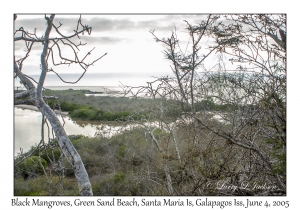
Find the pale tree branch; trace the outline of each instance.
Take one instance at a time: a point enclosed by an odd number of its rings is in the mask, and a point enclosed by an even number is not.
[[[47,72],[52,71],[61,79],[61,77],[53,69],[49,70],[48,67],[48,59],[50,54],[53,54],[52,46],[57,46],[61,60],[67,61],[63,64],[75,63],[81,66],[84,71],[80,78],[75,83],[81,79],[87,70],[88,67],[92,65],[106,55],[101,56],[88,64],[83,62],[93,50],[90,51],[80,60],[77,56],[76,52],[74,51],[76,57],[75,61],[61,56],[61,51],[58,42],[64,43],[63,40],[66,40],[70,42],[69,47],[73,48],[73,46],[77,48],[83,44],[76,45],[68,39],[77,36],[85,31],[89,34],[91,33],[91,28],[87,26],[82,25],[81,20],[81,16],[78,22],[76,32],[72,35],[65,37],[53,23],[55,15],[50,15],[49,17],[45,15],[45,19],[47,23],[47,27],[42,38],[36,37],[35,33],[31,34],[25,31],[22,27],[14,33],[21,32],[23,36],[14,38],[15,41],[23,40],[27,42],[32,42],[28,46],[28,50],[25,57],[14,63],[14,70],[15,74],[20,80],[27,90],[23,92],[14,94],[16,99],[27,97],[29,96],[29,100],[18,101],[14,102],[17,104],[27,102],[32,102],[40,111],[47,121],[43,120],[42,127],[42,140],[44,137],[44,123],[49,122],[56,137],[60,148],[64,155],[72,166],[76,179],[77,179],[80,195],[93,195],[91,186],[87,172],[79,154],[71,142],[69,138],[55,113],[47,104],[44,99],[54,98],[57,99],[54,95],[49,97],[44,95],[43,96],[44,84]],[[43,42],[43,48],[41,54],[41,73],[36,87],[27,75],[23,74],[21,71],[22,66],[26,58],[29,57],[32,47],[35,42]],[[50,35],[52,27],[63,37],[60,38],[51,38]],[[82,26],[82,30],[78,30],[78,26]],[[51,47],[50,42],[54,43]],[[52,56],[52,60],[54,64],[54,59]]]

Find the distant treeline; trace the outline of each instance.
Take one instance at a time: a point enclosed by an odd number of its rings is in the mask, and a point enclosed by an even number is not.
[[[47,101],[49,106],[55,109],[59,109],[59,108],[63,111],[69,112],[69,116],[72,118],[86,120],[112,121],[118,120],[123,121],[130,119],[139,120],[143,115],[140,113],[134,113],[132,108],[126,109],[126,103],[129,107],[129,99],[123,97],[119,98],[104,96],[87,96],[84,94],[89,94],[93,92],[86,90],[74,90],[70,89],[68,90],[64,90],[50,91],[59,99],[57,100],[51,99]],[[48,90],[47,93],[50,93]]]
[[[47,101],[49,106],[55,109],[59,109],[69,112],[69,116],[72,118],[86,120],[112,121],[119,120],[124,121],[129,119],[138,120],[144,117],[147,117],[147,114],[153,110],[152,104],[153,104],[151,99],[141,98],[118,97],[106,96],[88,96],[84,95],[92,92],[88,90],[76,90],[71,89],[67,90],[44,91],[46,95],[54,95],[59,98],[56,100],[52,99]],[[195,103],[195,111],[228,111],[237,108],[230,104],[218,104],[214,102],[212,98],[209,98]],[[168,104],[165,107],[165,117],[179,115],[181,112],[181,102],[173,100],[162,99],[164,104]],[[189,111],[188,106],[183,110]]]

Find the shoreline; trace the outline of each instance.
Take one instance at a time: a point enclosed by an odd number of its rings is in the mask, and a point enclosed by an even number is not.
[[[39,110],[36,106],[30,105],[26,105],[23,104],[19,105],[15,105],[13,106],[18,108],[25,109],[26,109],[34,111],[39,111]],[[59,110],[55,110],[53,111],[57,114],[61,114],[63,116],[68,116],[68,112],[64,112],[62,111],[60,112]]]

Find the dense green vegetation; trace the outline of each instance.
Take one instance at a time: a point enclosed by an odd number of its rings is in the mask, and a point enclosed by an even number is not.
[[[60,109],[63,111],[69,112],[69,116],[74,119],[89,120],[110,121],[140,120],[144,118],[150,119],[147,113],[152,112],[156,109],[157,103],[161,103],[163,105],[164,117],[174,117],[179,116],[182,111],[182,103],[178,101],[167,99],[156,99],[157,101],[155,105],[152,99],[132,97],[133,98],[125,97],[101,96],[87,96],[84,94],[91,94],[90,90],[76,90],[70,89],[66,90],[46,90],[45,95],[54,95],[59,98],[56,100],[52,99],[47,101],[50,107],[54,109]],[[229,111],[235,109],[236,107],[230,104],[218,104],[214,102],[212,98],[208,98],[196,103],[195,108],[196,111]],[[188,106],[183,108],[186,111],[190,111]]]
[[[136,129],[110,138],[92,138],[80,135],[73,136],[69,136],[76,149],[77,149],[85,165],[91,180],[94,195],[149,195],[153,193],[146,188],[147,182],[136,183],[133,177],[143,169],[144,162],[149,162],[152,157],[144,156],[148,150],[153,150],[153,144],[145,139],[143,130]],[[46,176],[39,173],[31,173],[30,176],[24,176],[24,172],[29,170],[33,171],[41,168],[36,158],[33,157],[34,163],[25,167],[26,163],[31,161],[30,158],[22,162],[20,167],[15,170],[15,185],[14,189],[15,195],[49,195],[48,187],[53,194],[78,195],[77,185],[72,182],[75,180],[73,171],[70,165],[60,153],[57,143],[53,139],[51,148],[46,150],[42,147],[38,149],[33,147],[27,154],[40,154],[46,164],[43,165],[51,182],[57,184],[51,184],[51,189],[47,185]],[[65,166],[64,171],[55,169],[55,162],[60,162],[60,164]],[[64,179],[60,180],[58,175],[67,175]],[[154,150],[152,156],[157,158],[158,153]],[[20,158],[16,158],[15,162],[19,162]],[[160,135],[157,131],[155,135]]]
[[[45,91],[45,94],[54,94],[59,100],[50,99],[48,102],[49,106],[55,109],[60,109],[69,113],[70,118],[85,120],[112,121],[123,121],[131,119],[134,120],[139,120],[146,114],[141,112],[137,113],[135,107],[134,107],[138,101],[137,99],[133,99],[122,97],[119,98],[107,96],[88,96],[84,95],[94,93],[88,90],[74,90],[71,89],[67,90]],[[139,105],[143,104],[139,102]]]

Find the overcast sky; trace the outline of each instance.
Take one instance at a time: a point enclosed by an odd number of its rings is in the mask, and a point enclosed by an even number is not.
[[[171,33],[175,26],[183,45],[187,43],[188,39],[185,30],[186,25],[185,20],[192,24],[200,23],[206,15],[100,15],[82,14],[82,23],[92,27],[92,34],[81,36],[81,43],[88,43],[82,47],[79,55],[84,56],[84,54],[95,47],[95,49],[89,57],[90,61],[107,53],[108,54],[88,69],[88,71],[81,81],[76,84],[76,86],[117,86],[121,83],[129,85],[143,85],[148,81],[152,81],[154,77],[164,76],[172,73],[168,61],[165,60],[162,52],[164,47],[155,41],[149,31],[155,29],[155,33],[159,38],[170,37]],[[46,23],[43,15],[18,15],[15,25],[15,29],[22,27],[29,32],[33,32],[35,30],[38,37],[43,35],[46,27]],[[42,48],[41,43],[36,43],[29,57],[24,64],[23,72],[36,78],[40,71],[40,55]],[[64,35],[70,35],[76,27],[79,16],[79,15],[55,15],[54,23],[57,27],[60,23],[64,24],[59,28]],[[69,67],[65,66],[61,68],[54,67],[53,69],[60,73],[63,78],[68,81],[76,81],[82,70],[79,66],[73,66]],[[62,82],[53,74],[48,74],[45,86],[56,86],[67,85]],[[25,45],[23,41],[15,42],[15,54],[18,59],[25,54]],[[63,51],[65,57],[74,57],[68,49]],[[50,37],[57,37],[56,31],[52,30]],[[206,63],[207,67],[213,65],[212,63]],[[77,38],[74,42],[80,43]]]

